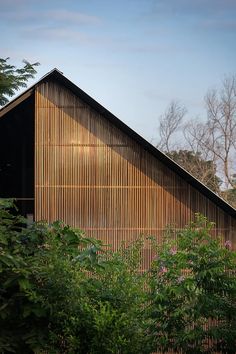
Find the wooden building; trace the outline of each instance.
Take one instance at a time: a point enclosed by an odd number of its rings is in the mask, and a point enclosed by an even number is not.
[[[16,198],[23,213],[28,215],[33,214],[35,220],[62,220],[71,225],[85,230],[87,234],[102,239],[106,243],[117,247],[121,240],[130,240],[140,234],[153,235],[160,239],[167,225],[171,224],[178,228],[186,225],[194,216],[196,212],[202,213],[215,223],[215,232],[236,243],[236,210],[165,155],[150,144],[84,92],[65,77],[55,68],[38,82],[0,110],[0,197],[12,197]],[[152,253],[147,248],[144,259],[147,263]]]

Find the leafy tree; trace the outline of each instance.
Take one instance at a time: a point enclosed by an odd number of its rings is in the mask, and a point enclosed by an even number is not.
[[[16,91],[23,87],[27,86],[26,84],[29,79],[33,78],[36,73],[36,67],[40,64],[37,62],[32,64],[25,60],[23,60],[24,66],[21,68],[17,68],[16,66],[12,65],[8,62],[10,58],[0,58],[0,106],[5,105],[8,101],[8,97],[12,97]]]
[[[223,191],[223,196],[228,202],[229,203],[235,208],[236,208],[236,188],[234,187],[235,188],[231,188]]]
[[[103,252],[99,241],[85,238],[82,232],[74,230],[60,222],[56,222],[50,225],[42,223],[35,223],[29,228],[23,228],[24,219],[18,216],[13,216],[6,207],[12,207],[11,202],[1,202],[0,208],[0,353],[12,352],[25,354],[34,352],[65,353],[131,353],[148,353],[145,330],[146,324],[143,310],[145,306],[146,296],[144,289],[145,276],[139,273],[140,248],[142,247],[142,241],[138,241],[130,248],[121,249],[118,253]]]
[[[213,224],[208,222],[204,217],[197,215],[196,222],[191,224],[183,230],[179,231],[175,239],[167,236],[163,245],[158,248],[157,256],[153,263],[151,273],[151,308],[150,315],[154,321],[150,327],[150,332],[153,338],[154,347],[164,351],[172,350],[185,353],[210,353],[214,352],[235,353],[236,343],[236,279],[235,275],[236,253],[231,250],[231,242],[227,239],[223,248],[219,239],[214,239],[211,234]]]
[[[73,302],[73,294],[75,297],[74,274],[77,264],[72,260],[79,255],[81,259],[80,264],[87,269],[91,268],[96,261],[92,257],[95,245],[92,240],[88,240],[83,237],[81,232],[77,232],[59,223],[55,223],[49,226],[39,223],[34,225],[29,229],[23,228],[24,219],[9,212],[6,207],[12,207],[10,201],[0,203],[0,310],[0,325],[1,329],[0,340],[0,352],[5,353],[9,352],[26,353],[31,353],[45,347],[50,341],[48,334],[55,321],[55,315],[63,303],[67,312],[69,294],[71,298],[69,302]],[[82,247],[88,244],[88,248],[78,250],[78,246]],[[58,308],[53,307],[56,303]]]

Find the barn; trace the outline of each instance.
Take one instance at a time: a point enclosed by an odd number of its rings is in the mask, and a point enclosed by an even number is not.
[[[169,158],[144,139],[69,80],[55,68],[35,84],[5,106],[0,111],[0,197],[15,198],[21,211],[28,219],[53,221],[60,219],[74,227],[82,229],[90,236],[96,237],[117,248],[121,241],[129,241],[141,234],[154,236],[160,241],[167,224],[180,229],[194,218],[194,213],[199,212],[215,223],[213,234],[220,234],[236,246],[236,210]],[[143,267],[148,266],[151,256],[151,250],[146,248]]]

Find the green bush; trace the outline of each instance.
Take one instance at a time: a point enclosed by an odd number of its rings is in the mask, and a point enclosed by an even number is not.
[[[0,204],[0,333],[0,353],[12,352],[19,353],[38,353],[42,352],[55,353],[146,353],[144,305],[146,300],[146,295],[144,290],[145,276],[139,274],[139,256],[142,242],[138,241],[129,249],[125,249],[115,253],[103,251],[100,242],[92,239],[87,239],[81,231],[74,230],[60,222],[56,222],[50,225],[42,223],[35,223],[29,228],[21,227],[25,220],[18,216],[13,216],[6,207],[12,207],[11,203],[5,201]]]
[[[157,247],[158,251],[151,270],[150,284],[151,290],[150,294],[151,308],[149,314],[151,319],[150,332],[153,341],[154,347],[164,351],[172,350],[187,353],[210,353],[214,352],[231,353],[236,353],[236,266],[236,253],[231,250],[231,244],[228,239],[222,248],[220,239],[214,239],[211,235],[213,224],[208,222],[204,217],[197,215],[196,220],[183,230],[178,232],[175,239],[167,235],[162,246]]]
[[[22,217],[13,215],[9,210],[13,207],[11,201],[0,201],[0,353],[66,353],[71,354],[116,353],[129,354],[150,353],[157,350],[165,352],[169,350],[180,351],[184,353],[208,353],[216,351],[224,353],[235,353],[236,324],[236,279],[235,275],[236,255],[231,249],[231,245],[228,239],[222,247],[219,239],[212,238],[211,233],[212,224],[202,217],[197,215],[196,222],[178,232],[174,240],[172,231],[166,236],[162,245],[156,245],[154,241],[152,246],[158,250],[150,271],[140,272],[141,250],[147,241],[141,237],[128,246],[123,245],[118,252],[106,251],[99,241],[85,237],[82,231],[72,229],[61,222],[56,222],[49,225],[45,223],[35,223],[29,228],[24,227],[25,221]]]

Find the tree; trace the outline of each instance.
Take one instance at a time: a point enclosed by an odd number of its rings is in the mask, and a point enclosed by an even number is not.
[[[209,160],[207,161],[203,159],[200,152],[195,153],[191,150],[181,150],[177,151],[171,151],[166,154],[186,170],[198,179],[214,192],[219,193],[221,180],[217,177],[216,172],[216,167],[213,162],[214,161]]]
[[[153,338],[153,348],[165,352],[172,351],[186,353],[211,353],[215,352],[228,353],[235,353],[236,343],[236,279],[235,275],[236,259],[236,253],[231,250],[231,240],[226,240],[223,247],[220,239],[214,239],[211,235],[213,224],[208,222],[203,216],[196,215],[196,221],[178,232],[175,239],[172,232],[167,233],[166,238],[161,246],[157,247],[157,256],[153,263],[151,271],[150,314],[153,320],[150,327],[150,333]]]
[[[235,208],[236,208],[236,188],[230,188],[230,189],[222,191],[222,195],[227,201],[229,203]]]
[[[232,179],[232,175],[235,171],[236,167],[234,163],[236,150],[236,76],[232,76],[224,79],[221,90],[210,90],[207,94],[205,98],[207,113],[207,119],[205,123],[200,123],[196,124],[192,122],[186,126],[186,137],[189,143],[198,147],[198,151],[207,153],[209,158],[218,166],[223,183],[223,189],[233,188],[234,184]]]
[[[179,157],[179,150],[185,150],[192,151],[191,155],[195,155],[193,161],[197,162],[199,156],[203,162],[204,168],[199,171],[193,165],[184,163],[183,167],[202,181],[228,201],[236,204],[236,200],[231,190],[235,188],[235,179],[231,177],[236,173],[235,159],[236,155],[236,76],[229,76],[223,80],[221,89],[210,90],[205,97],[205,101],[207,116],[205,121],[200,122],[196,119],[187,122],[182,128],[183,134],[183,138],[181,144],[176,144],[174,140],[175,134],[181,126],[182,121],[178,119],[180,108],[172,105],[173,110],[171,114],[165,114],[165,120],[162,115],[160,118],[160,130],[161,144],[159,145],[163,152],[171,153],[169,146],[175,146],[176,153],[172,153],[173,159],[177,158],[177,162],[183,163]],[[208,177],[216,175],[209,185]],[[221,188],[217,188],[219,179],[221,180]],[[209,174],[206,170],[207,164],[209,168]]]
[[[225,195],[225,199],[236,208],[236,175],[235,173],[231,175],[231,180],[232,188],[227,189],[223,191],[223,195]]]
[[[0,106],[5,105],[9,101],[7,97],[12,97],[16,91],[23,87],[27,86],[26,84],[28,80],[34,77],[36,73],[36,68],[39,64],[38,62],[32,64],[25,60],[23,60],[24,65],[22,68],[18,68],[15,66],[8,63],[10,58],[8,57],[6,58],[0,58]]]
[[[158,145],[159,148],[164,151],[168,153],[173,149],[173,137],[180,127],[180,126],[187,111],[186,111],[185,107],[183,107],[176,101],[172,101],[169,105],[165,113],[160,118],[159,126],[160,136],[160,141]]]

